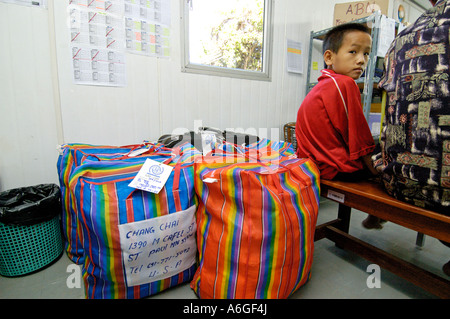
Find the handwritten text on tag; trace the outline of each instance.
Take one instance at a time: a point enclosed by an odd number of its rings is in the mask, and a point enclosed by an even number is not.
[[[129,185],[131,187],[150,192],[158,194],[164,186],[172,171],[173,167],[166,165],[150,159],[147,159],[140,170],[136,176]]]

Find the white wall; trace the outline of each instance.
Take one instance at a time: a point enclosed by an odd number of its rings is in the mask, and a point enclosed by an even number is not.
[[[16,187],[53,182],[57,183],[56,161],[58,156],[56,144],[80,142],[87,143],[121,145],[156,139],[163,134],[169,133],[178,128],[194,129],[194,121],[201,121],[203,125],[221,128],[241,128],[245,130],[275,128],[281,130],[285,123],[295,121],[297,109],[304,97],[309,31],[330,27],[332,23],[334,4],[348,1],[274,0],[274,22],[272,82],[181,73],[180,32],[180,0],[171,0],[172,15],[171,54],[170,60],[127,54],[127,87],[120,88],[74,85],[71,76],[69,41],[69,31],[67,27],[67,0],[49,0],[49,10],[0,3],[0,191]],[[286,73],[286,38],[303,42],[305,75]]]
[[[55,103],[53,93],[53,82],[57,79],[52,78],[52,64],[50,52],[50,39],[48,33],[48,12],[44,10],[0,3],[0,175],[0,190],[15,187],[55,181],[56,176],[55,147],[57,143],[57,122],[55,114]]]

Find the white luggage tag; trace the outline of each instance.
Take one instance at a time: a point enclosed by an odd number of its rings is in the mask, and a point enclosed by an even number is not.
[[[202,145],[203,155],[205,156],[213,150],[216,142],[216,137],[215,133],[210,133],[212,132],[204,131],[206,132],[201,132],[202,141]]]
[[[173,169],[173,167],[147,158],[145,162],[136,176],[128,186],[153,193],[158,194],[164,186],[168,179]]]

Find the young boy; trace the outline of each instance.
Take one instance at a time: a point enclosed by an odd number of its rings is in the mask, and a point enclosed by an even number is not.
[[[323,55],[327,69],[323,70],[318,83],[308,94],[298,110],[296,125],[297,153],[298,157],[307,157],[312,159],[319,167],[322,179],[358,180],[378,174],[372,164],[371,157],[375,144],[368,125],[363,113],[360,92],[355,80],[359,78],[367,65],[372,43],[370,32],[366,27],[360,24],[350,23],[337,26],[326,34],[323,46]]]

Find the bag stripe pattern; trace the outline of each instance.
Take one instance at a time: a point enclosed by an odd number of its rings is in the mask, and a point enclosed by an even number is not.
[[[274,145],[263,140],[255,149],[260,156],[257,161],[249,162],[249,157],[232,155],[236,163],[230,163],[229,145],[224,153],[204,157],[202,162],[195,162],[195,189],[199,197],[199,205],[197,213],[197,237],[200,263],[191,285],[195,292],[202,298],[286,298],[304,284],[309,278],[312,261],[315,228],[319,201],[319,172],[314,163],[306,159],[291,158],[292,150]],[[239,150],[242,154],[250,154],[253,147]],[[231,147],[236,152],[240,147]]]
[[[74,199],[70,197],[70,193],[68,185],[71,175],[76,168],[82,164],[84,160],[91,157],[107,159],[116,158],[120,158],[136,149],[147,148],[157,148],[161,145],[153,145],[145,142],[142,144],[123,146],[115,146],[97,145],[77,143],[65,144],[61,146],[57,164],[58,175],[61,192],[62,210],[62,227],[65,238],[65,249],[68,256],[71,260],[77,264],[83,264],[83,249],[79,237],[79,226],[74,208]]]
[[[140,298],[151,295],[191,279],[195,271],[196,265],[175,276],[148,284],[132,287],[127,287],[123,266],[118,227],[119,224],[128,223],[144,219],[142,215],[154,217],[163,216],[169,204],[175,205],[166,199],[170,196],[162,189],[158,207],[163,209],[152,210],[153,197],[145,194],[135,196],[130,200],[120,200],[127,195],[119,196],[120,188],[128,184],[132,179],[125,179],[125,183],[118,183],[102,185],[83,183],[81,187],[80,193],[91,197],[91,207],[88,211],[85,206],[80,208],[80,216],[83,226],[84,239],[86,252],[86,257],[83,269],[83,277],[85,282],[86,294],[87,298]],[[127,213],[119,217],[116,211],[118,205],[120,210]],[[139,201],[142,207],[148,207],[142,210],[134,209]]]
[[[125,298],[132,299],[143,298],[184,282],[191,280],[196,268],[195,264],[186,270],[168,278],[145,284],[129,287],[127,286],[120,242],[119,225],[166,215],[197,205],[193,181],[193,160],[199,153],[189,144],[180,149],[179,155],[172,156],[173,149],[160,149],[145,155],[132,158],[126,158],[99,160],[98,156],[92,159],[85,159],[82,164],[73,170],[69,182],[69,187],[74,203],[74,208],[80,228],[80,240],[83,250],[83,275],[86,298]],[[133,189],[128,185],[140,169],[147,158],[175,167],[167,182],[158,194]]]

